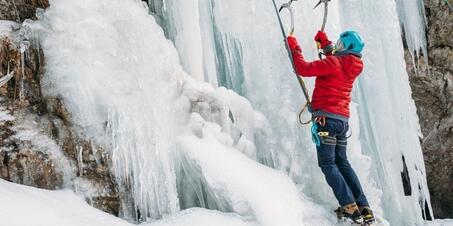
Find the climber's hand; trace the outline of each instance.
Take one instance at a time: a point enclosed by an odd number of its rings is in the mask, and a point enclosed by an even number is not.
[[[287,41],[290,49],[293,50],[300,50],[300,46],[298,44],[297,40],[295,36],[294,36],[291,35],[287,37]]]
[[[325,32],[319,31],[318,32],[314,38],[315,42],[316,41],[318,48],[319,49],[323,49],[327,46],[332,44],[332,43],[328,38]]]

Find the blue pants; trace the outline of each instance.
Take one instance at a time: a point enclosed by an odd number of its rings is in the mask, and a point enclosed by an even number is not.
[[[346,148],[347,144],[347,139],[346,134],[349,129],[348,123],[340,120],[330,118],[326,118],[324,126],[319,122],[317,131],[321,142],[317,149],[318,164],[324,174],[328,184],[332,189],[336,198],[341,206],[344,206],[348,204],[357,203],[358,206],[369,206],[367,199],[363,191],[359,180],[355,172],[352,168],[347,158]]]

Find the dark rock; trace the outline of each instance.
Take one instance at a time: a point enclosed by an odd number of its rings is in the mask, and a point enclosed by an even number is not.
[[[41,152],[28,149],[22,149],[22,150],[10,152],[4,152],[3,157],[6,163],[0,171],[6,171],[5,179],[12,182],[45,189],[54,189],[61,188],[63,184],[62,174],[57,171],[52,159],[46,154]]]
[[[78,137],[72,129],[71,116],[60,98],[46,98],[42,96],[40,81],[44,73],[45,59],[43,51],[36,46],[32,46],[21,56],[19,49],[20,44],[7,37],[2,37],[0,41],[0,76],[7,74],[8,70],[14,72],[14,77],[7,84],[0,88],[0,107],[8,111],[14,116],[18,116],[19,119],[0,123],[0,177],[13,182],[46,189],[58,189],[73,184],[75,191],[78,185],[76,181],[83,180],[93,188],[89,192],[79,191],[88,197],[89,203],[95,207],[112,214],[119,215],[120,204],[117,190],[110,174],[110,158],[103,149],[92,146],[91,142]],[[51,156],[47,150],[36,149],[29,140],[21,140],[21,136],[15,137],[15,127],[21,122],[23,114],[34,119],[38,122],[38,129],[62,149],[63,158],[68,160],[64,163],[78,169],[71,178],[66,178],[59,157]],[[23,90],[19,87],[23,82]],[[0,3],[0,14],[2,9]],[[73,181],[64,181],[69,179]]]
[[[49,5],[48,0],[0,0],[0,20],[10,20],[20,22],[26,19],[35,19],[36,8],[41,8],[46,9]]]

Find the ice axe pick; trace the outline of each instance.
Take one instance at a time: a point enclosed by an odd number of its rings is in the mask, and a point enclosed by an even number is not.
[[[288,9],[290,13],[291,19],[290,35],[293,35],[295,29],[294,20],[294,11],[292,7],[293,6],[291,6],[294,1],[298,1],[296,0],[289,0],[289,2],[282,4],[279,10],[279,14],[283,9]]]

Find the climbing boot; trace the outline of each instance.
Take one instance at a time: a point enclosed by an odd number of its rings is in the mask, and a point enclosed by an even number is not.
[[[365,206],[360,206],[359,209],[362,215],[363,221],[365,225],[370,225],[375,222],[375,220],[373,212],[370,208],[371,207]]]
[[[355,204],[351,204],[341,207],[339,207],[335,212],[337,215],[338,219],[348,221],[352,223],[361,224],[363,223],[363,218],[361,213],[357,205],[354,203]]]

